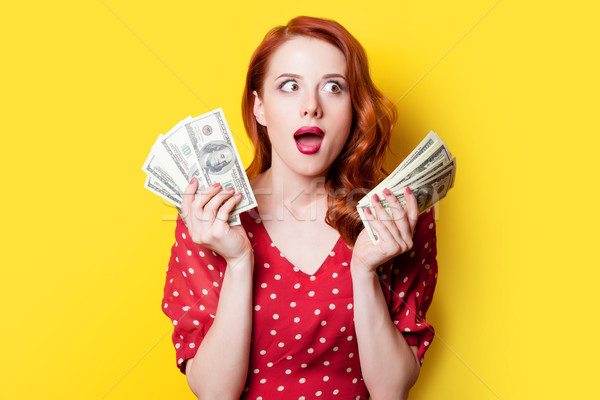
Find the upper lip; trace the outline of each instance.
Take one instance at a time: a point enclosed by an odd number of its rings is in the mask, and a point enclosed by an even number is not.
[[[312,133],[322,137],[324,136],[324,132],[318,127],[314,126],[313,127],[309,126],[304,126],[300,128],[294,133],[294,137],[307,133]]]

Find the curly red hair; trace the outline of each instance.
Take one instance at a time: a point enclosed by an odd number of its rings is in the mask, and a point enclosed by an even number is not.
[[[353,245],[362,228],[362,223],[355,208],[358,201],[368,190],[376,185],[385,175],[383,165],[392,130],[397,120],[397,112],[392,102],[376,88],[370,77],[366,53],[361,45],[345,28],[335,21],[305,16],[299,16],[289,21],[288,25],[276,27],[270,30],[252,55],[249,65],[242,101],[242,114],[246,130],[255,147],[255,156],[246,173],[252,178],[268,169],[271,164],[271,145],[265,127],[257,123],[253,111],[254,99],[253,90],[262,98],[264,80],[270,56],[286,41],[299,36],[313,37],[327,42],[339,48],[345,56],[347,67],[349,88],[353,111],[353,119],[350,133],[346,143],[340,154],[330,167],[326,178],[325,187],[328,193],[328,209],[325,221],[339,232],[346,243]]]

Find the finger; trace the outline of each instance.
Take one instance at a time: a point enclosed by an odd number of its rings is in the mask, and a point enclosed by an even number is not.
[[[214,221],[220,208],[226,200],[227,201],[234,194],[234,190],[231,186],[215,195],[208,201],[204,207],[204,211],[203,213],[205,220],[210,221]]]
[[[221,185],[218,181],[212,185],[203,189],[196,197],[194,201],[194,207],[196,210],[200,209],[200,210],[204,208],[207,203],[218,193],[221,191]]]
[[[227,222],[229,218],[230,213],[239,202],[242,197],[241,193],[237,193],[231,197],[226,201],[222,205],[219,209],[215,220]]]
[[[195,176],[186,187],[183,193],[181,205],[181,209],[183,214],[182,217],[185,221],[186,216],[189,215],[189,211],[192,203],[194,199],[194,193],[196,192],[198,185],[198,181]]]
[[[381,203],[377,195],[376,194],[372,196],[372,202],[377,218],[386,228],[396,242],[400,242],[402,239],[400,234],[393,220],[393,216],[390,216]]]
[[[388,242],[392,240],[395,240],[385,225],[374,216],[370,208],[365,208],[365,215],[372,229],[376,232],[379,237],[380,241]]]
[[[386,200],[392,213],[395,227],[396,230],[398,230],[398,234],[401,238],[408,246],[412,246],[412,233],[407,216],[407,214],[401,204],[398,200],[389,189],[385,188],[383,192],[386,197]]]
[[[407,208],[407,214],[410,227],[411,233],[415,233],[414,232],[418,218],[418,204],[416,198],[409,187],[406,187],[405,192],[405,197]]]

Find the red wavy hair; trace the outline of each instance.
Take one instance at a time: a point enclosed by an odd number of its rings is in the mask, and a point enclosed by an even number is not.
[[[346,143],[340,154],[332,164],[327,175],[325,185],[328,195],[328,209],[325,221],[339,232],[346,243],[353,245],[362,228],[362,223],[355,208],[358,201],[385,176],[383,165],[392,130],[397,120],[397,112],[391,101],[377,90],[370,77],[367,56],[362,46],[345,28],[335,21],[305,16],[300,16],[293,19],[285,26],[278,26],[268,32],[253,54],[250,61],[242,101],[242,112],[245,128],[255,147],[255,156],[246,173],[252,178],[268,169],[271,164],[271,145],[265,127],[257,123],[253,111],[254,99],[253,90],[262,98],[264,80],[270,57],[284,42],[298,36],[307,36],[325,41],[339,48],[344,55],[347,63],[348,82],[353,111],[353,119],[350,133]]]

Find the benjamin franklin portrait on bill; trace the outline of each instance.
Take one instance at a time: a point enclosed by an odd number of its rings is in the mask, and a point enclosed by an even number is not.
[[[224,141],[212,141],[203,146],[200,150],[200,166],[209,174],[222,174],[228,172],[233,166],[235,162],[235,158],[234,151],[228,143]]]

